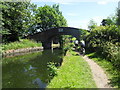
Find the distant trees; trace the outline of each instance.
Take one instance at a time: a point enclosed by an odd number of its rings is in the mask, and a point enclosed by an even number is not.
[[[107,19],[103,19],[101,23],[101,25],[105,26],[110,25],[120,25],[120,9],[117,9],[116,11],[116,15],[107,17]]]
[[[114,16],[110,16],[106,18],[108,19],[103,19],[101,23],[103,23],[100,25],[104,26],[109,25],[116,25],[117,23],[117,16],[116,15]]]
[[[96,27],[97,25],[97,24],[93,19],[91,20],[90,21],[88,27],[90,31]]]
[[[117,17],[118,15],[117,21],[117,25],[120,25],[120,9],[118,9],[117,12]]]

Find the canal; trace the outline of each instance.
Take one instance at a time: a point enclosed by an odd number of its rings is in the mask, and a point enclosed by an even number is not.
[[[63,59],[62,60],[63,56],[62,50],[57,49],[52,51],[50,50],[48,50],[37,52],[21,55],[12,57],[7,57],[2,59],[2,88],[45,88],[54,77],[56,75],[57,75],[56,69],[60,67]]]

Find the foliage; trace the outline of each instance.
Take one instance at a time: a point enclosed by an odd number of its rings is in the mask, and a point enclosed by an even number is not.
[[[40,30],[45,30],[54,27],[58,27],[67,26],[67,22],[62,13],[59,9],[59,5],[53,4],[55,5],[51,6],[46,5],[42,7],[38,7],[37,9],[37,5],[29,2],[31,1],[27,1],[25,2],[1,2],[0,5],[2,7],[2,11],[0,17],[2,21],[0,27],[2,28],[2,32],[0,32],[3,36],[3,43],[10,42],[19,41],[19,38],[25,36],[29,34],[34,34],[32,33],[38,32],[38,29],[36,29],[36,25],[38,22],[38,26]]]
[[[118,27],[114,25],[110,25],[112,26],[103,26],[97,27],[88,35],[86,40],[88,49],[92,49],[92,51],[98,52],[100,54],[107,60],[111,62],[112,62],[112,63],[116,69],[119,69],[120,65],[119,53],[120,51],[119,52],[120,44],[120,39],[119,41],[120,35],[120,31]]]
[[[62,47],[64,55],[66,55],[66,53],[67,51],[72,49],[74,45],[74,42],[72,40],[73,36],[72,38],[70,35],[66,35],[62,36],[62,43],[63,43]]]
[[[96,88],[96,86],[94,80],[92,79],[91,70],[90,71],[89,66],[86,61],[82,60],[84,59],[78,55],[79,56],[75,55],[78,53],[72,51],[70,52],[68,52],[66,56],[65,56],[61,67],[59,68],[58,68],[57,72],[57,76],[55,76],[47,87],[48,88]]]
[[[33,41],[31,41],[27,39],[21,39],[18,43],[18,41],[10,43],[4,44],[2,44],[2,48],[3,46],[2,50],[4,51],[14,49],[24,48],[33,47],[37,47],[38,45],[38,47],[42,46],[41,43],[37,43]]]
[[[107,60],[111,62],[115,68],[119,70],[120,64],[120,47],[118,47],[118,46],[113,44],[110,42],[105,42],[101,44],[100,47],[102,53],[101,53],[106,59]]]
[[[108,41],[113,43],[114,44],[118,42],[120,42],[119,37],[120,39],[120,31],[118,27],[114,25],[110,26],[103,26],[97,27],[88,35],[86,40],[87,40],[88,43],[89,41],[88,46],[90,46],[95,47],[103,42],[104,42]]]
[[[107,25],[116,25],[117,20],[117,16],[116,15],[114,16],[109,16],[107,19]]]
[[[57,75],[57,69],[58,69],[55,65],[55,63],[51,62],[47,63],[48,65],[47,64],[48,70],[50,72],[49,77],[53,78],[53,77]]]
[[[106,18],[108,19],[103,19],[101,23],[103,23],[101,25],[105,26],[116,25],[117,20],[117,16],[116,15],[114,16],[110,16]]]
[[[81,29],[80,28],[81,33],[80,38],[81,40],[85,40],[86,38],[90,33],[90,31],[89,30]]]
[[[88,27],[90,31],[93,29],[97,26],[97,24],[94,20],[90,20]]]
[[[36,9],[35,17],[37,21],[39,27],[41,31],[43,31],[50,28],[54,27],[58,27],[67,26],[67,24],[66,20],[63,16],[61,11],[59,11],[59,5],[58,5],[54,4],[56,5],[51,6],[53,7],[46,5],[42,7],[38,7],[37,11]]]
[[[117,25],[120,25],[120,9],[117,9]]]
[[[109,68],[109,71],[112,71],[108,73],[112,74],[111,75],[111,81],[112,85],[116,87],[120,87],[119,82],[119,73],[116,72],[119,72],[120,62],[120,36],[119,17],[119,9],[117,12],[117,15],[113,16],[109,16],[107,19],[103,19],[102,24],[104,26],[98,26],[93,29],[87,37],[86,40],[87,50],[91,51],[96,53],[97,55],[97,57],[95,58],[97,62],[101,64],[103,67],[107,68],[107,72]],[[94,57],[96,56],[96,55],[91,55]]]
[[[68,50],[71,51],[75,45],[74,40],[75,42],[76,38],[69,35],[66,35],[62,36],[62,44],[63,42],[62,47],[64,53],[65,55]],[[81,33],[80,38],[81,40],[85,40],[87,35],[89,35],[89,32],[88,31],[83,29],[79,29]],[[79,45],[75,48],[79,50],[81,47],[80,45]]]
[[[31,22],[32,24],[32,19],[31,21],[33,9],[36,7],[35,5],[30,3],[31,2],[2,2],[1,1],[0,6],[2,6],[2,13],[1,11],[2,15],[2,23],[1,27],[4,32],[0,32],[3,34],[3,42],[5,42],[18,41],[20,36],[22,36],[26,33],[24,32],[27,32],[27,29],[30,24]],[[8,33],[3,33],[6,32]]]

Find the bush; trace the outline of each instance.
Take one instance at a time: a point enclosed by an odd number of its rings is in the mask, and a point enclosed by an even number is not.
[[[66,53],[69,49],[70,51],[74,45],[74,42],[72,42],[72,37],[68,35],[66,35],[62,37],[63,43],[63,47],[62,47],[64,55],[66,55]]]
[[[100,54],[98,55],[102,55],[102,57],[103,57],[107,60],[111,62],[115,67],[115,68],[119,69],[120,65],[120,38],[119,40],[120,36],[120,31],[118,27],[114,25],[110,26],[101,26],[97,27],[91,31],[91,33],[87,36],[86,40],[87,48],[91,50],[92,52],[96,52]]]
[[[120,66],[120,55],[119,57],[120,53],[120,47],[110,42],[105,42],[101,44],[100,47],[99,53],[101,53],[102,56],[107,60],[111,62],[112,62],[113,65],[118,69]],[[100,51],[101,51],[102,52],[100,52]]]
[[[95,30],[94,28],[92,32],[91,30],[91,33],[87,36],[86,40],[88,48],[89,47],[94,47],[94,48],[99,46],[99,44],[101,44],[104,40],[104,42],[108,41],[113,43],[114,45],[116,42],[120,42],[120,38],[119,40],[120,36],[120,31],[117,26],[113,25],[111,26],[104,26],[96,27]]]
[[[51,79],[55,76],[57,75],[57,70],[58,68],[54,65],[57,64],[53,62],[49,62],[48,64],[47,62],[47,66],[50,73],[49,76]]]

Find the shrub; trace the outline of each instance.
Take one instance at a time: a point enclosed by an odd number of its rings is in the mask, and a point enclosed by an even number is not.
[[[48,69],[50,72],[49,76],[52,80],[53,77],[57,75],[57,67],[54,65],[57,63],[52,62],[50,62],[48,63],[47,64]]]
[[[120,53],[120,47],[110,42],[105,42],[101,44],[99,48],[100,48],[99,53],[102,53],[100,54],[107,60],[111,62],[112,62],[113,65],[118,69],[120,66],[120,55],[119,57]],[[102,52],[100,52],[100,51],[101,51]]]
[[[91,30],[91,33],[87,36],[86,41],[87,46],[89,49],[89,47],[93,49],[93,50],[97,50],[95,49],[99,50],[97,48],[99,47],[101,43],[108,41],[114,43],[112,44],[118,43],[120,45],[119,43],[120,41],[119,37],[120,39],[120,31],[117,26],[113,25],[111,26],[104,26],[96,27],[95,30],[94,28],[92,32]]]
[[[114,25],[110,26],[101,26],[97,27],[91,31],[91,33],[87,36],[86,41],[87,47],[88,49],[92,49],[92,51],[94,51],[100,54],[107,60],[111,62],[112,62],[112,63],[115,67],[115,68],[119,69],[120,65],[120,54],[119,56],[120,52],[120,38],[119,40],[120,36],[120,31],[118,27]]]
[[[66,35],[62,37],[63,43],[63,47],[62,47],[64,55],[66,55],[66,53],[69,49],[70,51],[74,45],[74,43],[72,41],[72,37],[70,35]]]

